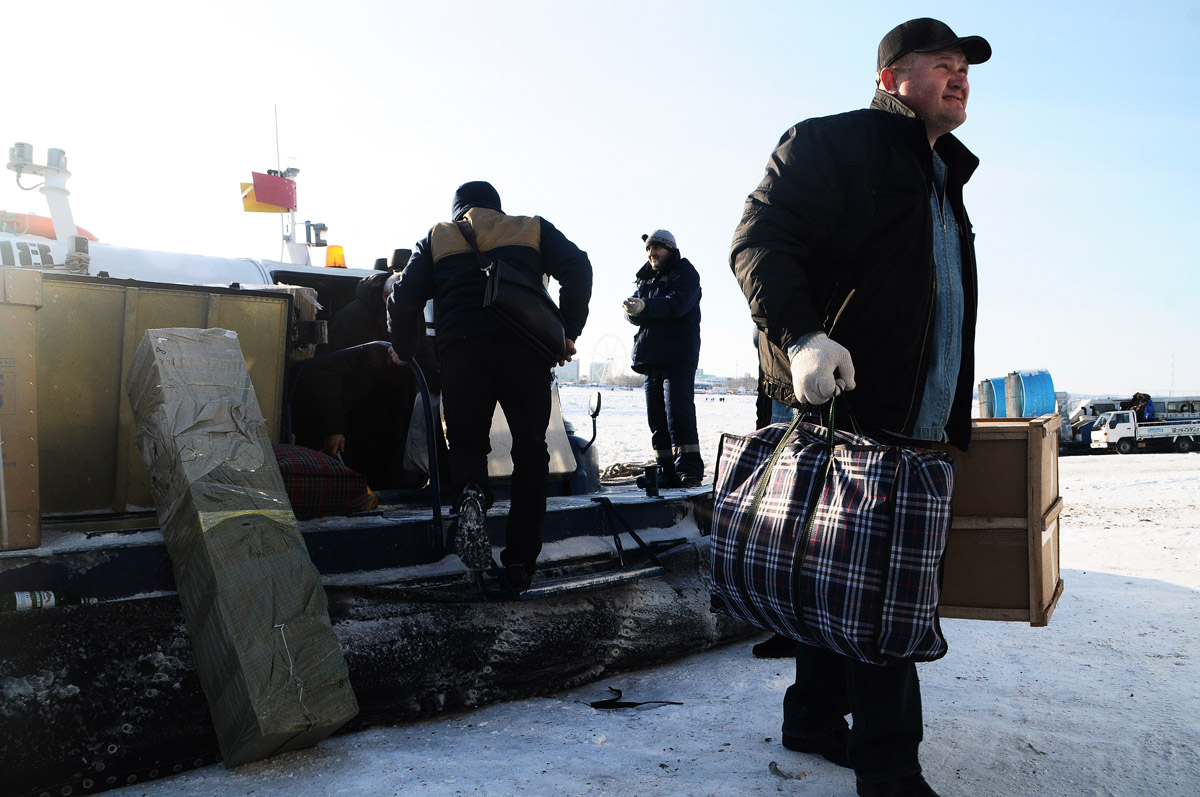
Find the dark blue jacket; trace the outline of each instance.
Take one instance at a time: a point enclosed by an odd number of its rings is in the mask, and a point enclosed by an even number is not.
[[[437,224],[418,244],[388,303],[389,323],[392,345],[400,359],[408,359],[425,333],[423,310],[428,299],[433,298],[436,338],[439,348],[455,341],[475,337],[512,334],[482,306],[486,279],[474,252],[453,222]],[[553,277],[560,285],[558,304],[564,323],[566,337],[575,340],[585,325],[592,286],[592,270],[588,256],[547,221],[538,217],[512,216],[486,207],[474,206],[464,215],[471,223],[481,250],[540,279],[543,274]]]
[[[630,322],[638,327],[634,340],[632,369],[643,374],[647,366],[686,364],[697,367],[700,348],[701,290],[698,272],[687,259],[678,256],[657,271],[646,262],[637,274],[637,288],[634,295],[646,301],[645,311],[634,316],[627,316]]]

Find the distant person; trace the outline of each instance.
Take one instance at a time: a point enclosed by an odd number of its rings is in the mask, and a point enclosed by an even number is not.
[[[341,459],[350,468],[362,474],[370,486],[377,490],[414,486],[414,475],[404,473],[401,466],[408,419],[417,387],[409,369],[392,363],[386,347],[370,347],[340,356],[322,356],[304,367],[300,374],[295,410],[297,442]],[[372,341],[388,341],[385,299],[397,277],[381,272],[361,279],[356,286],[354,299],[334,315],[329,324],[329,355]],[[436,369],[431,369],[430,378],[436,379]]]
[[[651,441],[664,485],[690,487],[703,482],[704,467],[700,451],[694,400],[695,378],[700,348],[700,310],[701,288],[698,272],[687,259],[681,257],[673,234],[661,229],[642,237],[647,253],[647,261],[636,274],[636,292],[623,302],[626,318],[638,328],[634,338],[632,369],[644,376],[644,387]]]
[[[477,181],[460,185],[453,198],[450,221],[439,223],[419,242],[388,303],[392,346],[398,361],[412,357],[425,333],[425,304],[434,299],[451,487],[454,497],[456,553],[468,568],[484,570],[493,562],[484,518],[493,501],[487,465],[491,421],[497,401],[503,410],[512,435],[511,502],[501,560],[507,580],[519,591],[529,586],[542,547],[541,528],[545,513],[549,457],[545,436],[551,413],[552,366],[483,307],[485,278],[474,251],[455,222],[466,220],[481,250],[540,279],[548,274],[560,284],[558,303],[566,327],[566,361],[576,354],[575,342],[585,325],[592,286],[592,271],[588,256],[544,218],[505,215],[498,193],[490,183]]]
[[[963,204],[963,187],[979,162],[951,133],[966,120],[969,66],[989,60],[991,46],[978,36],[959,37],[941,21],[924,18],[901,23],[883,38],[878,49],[875,96],[870,108],[801,122],[786,132],[770,157],[764,178],[747,200],[729,259],[761,333],[759,350],[766,388],[775,399],[794,406],[820,406],[841,394],[859,428],[870,437],[907,445],[944,441],[964,450],[970,442],[977,282],[972,228]],[[783,746],[854,768],[858,795],[935,795],[922,774],[918,753],[924,730],[918,677],[914,663],[867,664],[818,647],[798,645],[796,681],[784,696]]]
[[[1130,409],[1134,412],[1137,422],[1146,422],[1148,415],[1147,411],[1150,395],[1139,392],[1135,392],[1130,401],[1122,404],[1122,408]]]

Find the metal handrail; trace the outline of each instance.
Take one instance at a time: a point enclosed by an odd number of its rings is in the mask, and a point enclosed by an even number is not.
[[[425,427],[426,432],[430,494],[432,514],[432,532],[431,543],[435,549],[444,553],[447,547],[441,510],[440,481],[431,395],[423,371],[414,359],[408,361],[418,384],[419,391],[424,403]],[[365,343],[299,361],[288,395],[285,419],[284,437],[290,440],[292,431],[292,404],[303,370],[311,363],[349,356],[372,347],[391,348],[387,341],[371,341]]]

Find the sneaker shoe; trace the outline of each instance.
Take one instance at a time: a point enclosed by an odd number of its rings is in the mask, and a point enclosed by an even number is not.
[[[455,536],[455,552],[460,559],[469,569],[482,570],[488,569],[492,561],[492,547],[486,531],[486,507],[483,492],[474,484],[468,484],[463,490],[458,500]]]
[[[703,481],[703,474],[683,474],[678,477],[678,486],[684,488],[688,488],[700,486]]]
[[[906,777],[878,782],[866,782],[856,777],[856,790],[859,797],[937,797],[937,793],[928,784],[920,773]]]
[[[785,732],[782,736],[782,745],[787,749],[798,752],[816,754],[841,767],[851,768],[848,756],[848,749],[849,733],[848,728],[842,727],[820,736],[809,738],[793,736]]]

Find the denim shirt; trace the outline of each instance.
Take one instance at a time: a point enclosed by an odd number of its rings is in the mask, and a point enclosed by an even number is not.
[[[911,436],[915,439],[941,442],[948,439],[945,428],[949,419],[957,386],[962,356],[962,328],[964,309],[960,231],[951,207],[945,198],[946,166],[936,152],[932,153],[934,172],[934,184],[930,199],[933,215],[933,225],[935,277],[935,305],[929,366],[918,417]]]
[[[947,167],[935,150],[932,154],[934,173],[934,181],[930,199],[933,221],[933,248],[935,271],[935,304],[929,365],[918,416],[909,439],[927,441],[944,442],[949,439],[945,429],[951,413],[962,360],[962,324],[965,310],[962,281],[962,256],[960,230],[951,207],[945,198]],[[773,405],[772,423],[788,420],[794,416],[794,410],[776,401]],[[800,336],[787,350],[790,358],[817,332]]]

